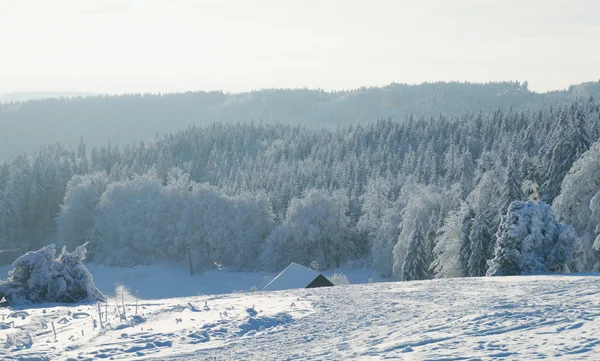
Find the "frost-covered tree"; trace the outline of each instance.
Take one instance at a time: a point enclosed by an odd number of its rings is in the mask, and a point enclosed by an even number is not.
[[[377,231],[380,227],[386,212],[392,205],[389,196],[391,192],[391,185],[387,179],[379,177],[371,179],[367,182],[366,191],[361,197],[362,205],[362,214],[356,226],[357,230],[361,236],[365,237],[369,248],[372,246]]]
[[[542,202],[525,202],[515,201],[509,206],[507,214],[503,217],[497,233],[497,241],[494,258],[489,261],[488,276],[498,276],[528,274],[547,271],[560,272],[568,270],[567,266],[575,240],[574,234],[569,226],[565,226],[556,220],[551,207]]]
[[[393,188],[390,180],[382,177],[375,177],[368,180],[363,194],[350,203],[360,207],[359,216],[355,222],[351,217],[351,221],[355,226],[355,230],[357,250],[362,257],[369,256],[374,243],[387,211],[392,207]]]
[[[475,213],[470,206],[465,204],[464,206],[466,210],[462,212],[464,217],[461,220],[460,232],[459,245],[460,243],[459,252],[459,261],[461,276],[465,277],[469,276],[469,269],[468,264],[471,257],[471,240],[470,236],[473,228],[473,220],[475,217]]]
[[[472,221],[471,229],[468,236],[470,247],[470,251],[469,258],[467,262],[467,275],[473,277],[478,277],[485,276],[487,268],[488,250],[490,248],[491,236],[491,232],[489,226],[485,220],[485,213],[482,211],[476,214]]]
[[[440,223],[439,216],[442,203],[442,195],[440,189],[432,186],[412,185],[410,195],[406,204],[402,211],[402,221],[398,238],[393,250],[393,276],[398,279],[404,279],[403,272],[405,268],[404,264],[408,250],[413,240],[412,237],[417,226],[422,228],[420,232],[424,239],[424,253],[428,250],[432,249],[432,245],[426,244],[427,237],[425,231],[431,228],[435,231]],[[430,268],[431,264],[426,264],[432,260],[432,256],[426,254],[423,259],[424,264],[423,267],[426,271]]]
[[[522,201],[525,197],[522,188],[523,182],[521,173],[518,165],[516,161],[516,155],[511,154],[508,158],[506,170],[504,176],[504,180],[501,188],[500,195],[501,198],[499,204],[499,208],[503,210],[507,209],[509,204],[515,201]]]
[[[109,184],[96,206],[96,215],[90,237],[101,235],[103,247],[97,258],[105,263],[119,265],[133,265],[157,257],[180,261],[185,260],[191,263],[191,271],[217,265],[239,269],[256,269],[260,264],[261,251],[265,240],[273,227],[273,216],[270,204],[263,193],[252,195],[227,196],[210,185],[193,183],[187,173],[175,167],[168,175],[168,184],[163,187],[161,179],[157,179],[153,173],[135,177],[129,180]]]
[[[76,168],[77,170],[77,174],[81,175],[86,174],[88,173],[90,169],[89,160],[87,155],[86,146],[82,138],[81,137],[80,142],[77,151],[77,164]]]
[[[13,264],[13,270],[9,272],[9,279],[0,281],[0,299],[5,297],[9,305],[51,303],[70,303],[103,301],[106,297],[94,286],[93,277],[82,263],[85,258],[86,250],[84,246],[78,246],[72,253],[68,253],[64,247],[58,258],[55,258],[56,250],[54,245],[49,245],[37,251],[31,251],[17,259]]]
[[[460,243],[462,226],[462,221],[465,216],[466,207],[461,207],[460,209],[453,211],[445,218],[442,226],[439,230],[436,239],[436,243],[433,252],[434,259],[431,268],[435,278],[458,277],[462,276],[460,264]]]
[[[250,269],[255,270],[260,268],[263,247],[266,240],[275,226],[274,217],[270,201],[265,193],[252,194],[254,195],[247,194],[234,197],[233,218],[235,226],[231,235],[231,239],[233,256],[230,263],[239,269]]]
[[[600,270],[600,242],[598,238],[600,234],[600,211],[597,204],[600,199],[600,143],[596,143],[574,163],[562,182],[560,195],[555,199],[552,205],[561,222],[572,225],[580,240],[575,256],[576,270],[583,271]]]
[[[559,113],[559,117],[560,121],[551,139],[553,146],[549,150],[548,155],[542,158],[544,162],[544,175],[546,180],[541,184],[540,191],[543,200],[549,203],[560,193],[560,188],[564,177],[571,167],[572,164],[586,151],[590,148],[592,141],[588,131],[587,118],[580,102],[572,104],[570,112],[568,108],[563,108]]]
[[[173,161],[173,157],[171,152],[167,145],[164,145],[161,150],[156,165],[156,173],[158,178],[162,181],[162,185],[165,186],[167,185],[169,179],[168,178],[169,173],[174,166]]]
[[[403,203],[401,200],[397,200],[384,214],[381,225],[376,232],[371,250],[372,266],[384,277],[389,277],[392,275],[394,262],[393,259],[393,249],[397,243],[401,228],[402,218],[402,207]]]
[[[310,264],[313,260],[323,267],[336,267],[354,256],[354,246],[351,241],[348,212],[348,198],[343,192],[334,192],[333,194],[323,190],[312,189],[305,193],[304,198],[296,198],[291,201],[284,222],[274,230],[267,240],[264,261],[268,266],[274,269],[280,269],[292,262],[303,264]]]
[[[488,163],[489,170],[484,171],[479,180],[476,186],[467,197],[467,201],[474,212],[471,216],[473,220],[477,220],[476,229],[472,223],[470,224],[471,228],[467,230],[468,234],[462,240],[463,250],[467,253],[462,253],[461,264],[463,275],[479,276],[484,275],[479,271],[475,271],[482,268],[479,266],[482,259],[486,260],[492,258],[495,244],[495,232],[500,222],[501,215],[505,213],[505,209],[502,208],[504,203],[501,193],[502,186],[500,173],[498,164],[492,165]]]
[[[64,245],[69,248],[73,248],[88,241],[92,256],[103,247],[99,243],[101,236],[98,229],[95,225],[97,210],[96,206],[110,181],[105,172],[96,172],[85,175],[75,175],[67,184],[67,188],[63,203],[61,210],[56,219],[57,229],[57,238],[58,244]]]
[[[428,271],[429,267],[428,256],[426,246],[426,236],[419,221],[416,221],[416,223],[411,234],[410,233],[408,247],[403,264],[402,276],[402,280],[406,281],[417,280],[423,280],[429,277],[429,273]]]

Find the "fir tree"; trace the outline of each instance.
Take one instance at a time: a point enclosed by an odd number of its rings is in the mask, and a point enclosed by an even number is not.
[[[470,256],[468,260],[468,276],[477,277],[485,276],[487,268],[487,259],[489,244],[491,240],[490,237],[490,231],[484,219],[482,212],[479,212],[474,218],[469,236],[470,248]]]
[[[562,225],[557,221],[550,207],[542,202],[522,202],[516,201],[510,204],[507,215],[503,216],[497,235],[497,243],[494,258],[488,261],[489,267],[487,276],[499,276],[528,274],[536,272],[559,271],[568,270],[567,266],[575,239],[570,227]]]
[[[525,198],[523,193],[522,186],[523,181],[521,173],[516,161],[516,155],[511,154],[507,161],[507,165],[501,192],[500,210],[503,214],[508,207],[509,204],[514,201],[521,201]]]
[[[469,276],[469,260],[471,257],[471,243],[470,236],[472,229],[473,224],[473,220],[475,217],[475,213],[471,207],[467,204],[463,206],[468,208],[461,221],[460,241],[459,255],[459,259],[461,274],[464,277]]]
[[[402,281],[421,280],[427,279],[429,273],[427,268],[429,268],[425,234],[424,233],[421,224],[417,221],[413,231],[410,236],[410,241],[403,265]]]

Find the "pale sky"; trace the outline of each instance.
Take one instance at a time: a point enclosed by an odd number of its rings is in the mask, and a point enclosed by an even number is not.
[[[541,91],[564,88],[571,84],[600,79],[600,0],[240,0],[0,0],[0,93],[27,91],[82,91],[112,93],[137,92],[166,92],[196,90],[246,91],[261,88],[297,88],[348,89],[363,86],[382,86],[393,82],[412,83],[442,80],[474,81],[507,80],[529,81],[530,89]]]

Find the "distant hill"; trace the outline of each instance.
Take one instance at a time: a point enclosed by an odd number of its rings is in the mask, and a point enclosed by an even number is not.
[[[192,92],[169,94],[138,94],[68,98],[69,94],[76,96],[90,93],[26,93],[53,96],[49,99],[4,104],[0,104],[0,161],[38,149],[40,145],[58,142],[75,146],[82,136],[89,146],[108,144],[119,145],[128,144],[169,132],[181,130],[193,124],[204,125],[216,122],[251,122],[298,124],[314,127],[333,127],[376,120],[381,118],[404,119],[409,115],[431,117],[460,115],[466,112],[487,112],[500,108],[526,109],[562,105],[578,97],[588,97],[600,94],[600,81],[575,85],[566,90],[541,93],[529,91],[526,83],[512,82],[500,82],[480,84],[456,82],[439,82],[416,85],[400,84],[334,92],[306,89],[270,89],[234,94],[219,92]]]
[[[79,97],[96,96],[101,95],[100,93],[82,92],[15,92],[11,93],[7,93],[0,95],[0,103],[21,102],[32,100],[37,100],[53,98],[72,98]]]

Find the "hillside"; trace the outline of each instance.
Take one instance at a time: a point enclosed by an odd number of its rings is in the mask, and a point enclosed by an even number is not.
[[[600,340],[595,336],[600,325],[599,276],[535,276],[453,279],[412,282],[363,284],[319,289],[213,295],[166,299],[142,299],[138,305],[138,317],[130,318],[135,312],[135,298],[125,298],[127,323],[119,321],[116,304],[120,297],[110,300],[108,306],[108,322],[94,324],[98,319],[98,308],[94,305],[61,306],[51,305],[14,310],[0,309],[3,318],[0,339],[6,340],[0,356],[4,360],[95,360],[99,359],[174,360],[353,360],[413,359],[424,360],[497,359],[524,360],[544,359],[563,360],[592,360],[597,353]],[[52,321],[56,328],[56,340],[52,330]],[[7,324],[14,321],[14,328]]]
[[[573,86],[568,90],[545,93],[530,92],[525,84],[509,82],[479,84],[454,82],[448,83],[441,82],[416,85],[394,84],[383,87],[362,88],[349,91],[330,92],[306,89],[271,89],[235,94],[219,92],[191,92],[175,94],[134,94],[66,99],[47,99],[22,103],[0,104],[0,161],[37,150],[41,144],[51,144],[58,142],[75,147],[82,136],[88,145],[99,146],[109,143],[121,146],[170,132],[179,131],[191,125],[206,125],[215,122],[235,123],[242,122],[297,124],[312,127],[334,127],[340,125],[357,124],[384,118],[403,120],[408,116],[423,117],[453,116],[465,113],[487,112],[500,108],[527,109],[551,106],[558,107],[579,97],[587,98],[600,92],[597,83],[589,83]]]
[[[600,149],[600,106],[595,100],[579,99],[565,106],[525,111],[508,109],[451,117],[424,118],[401,121],[385,120],[327,130],[281,124],[216,124],[188,129],[123,148],[110,145],[89,149],[83,141],[76,150],[57,145],[45,147],[29,156],[20,156],[0,166],[0,249],[16,251],[13,256],[54,243],[71,250],[88,241],[89,260],[109,266],[130,266],[162,259],[177,262],[192,260],[192,268],[198,271],[227,266],[240,271],[277,271],[293,262],[310,264],[315,260],[323,270],[361,261],[373,266],[381,276],[404,280],[419,280],[436,277],[485,276],[490,261],[510,243],[498,243],[500,231],[507,235],[514,226],[524,238],[537,240],[523,253],[538,272],[566,269],[579,272],[599,271],[600,257],[594,245],[600,215],[598,187],[593,174],[597,174]],[[533,204],[510,208],[512,202],[529,202]],[[510,211],[514,217],[501,222]],[[521,274],[513,266],[511,274]],[[528,217],[517,217],[523,211]]]

